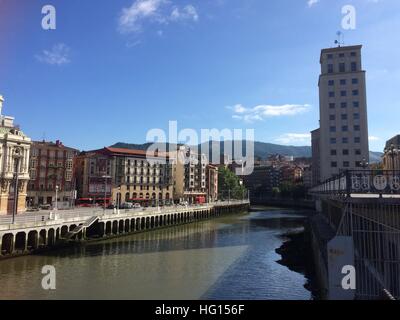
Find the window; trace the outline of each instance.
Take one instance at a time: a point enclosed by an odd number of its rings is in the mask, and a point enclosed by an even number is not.
[[[331,156],[336,156],[337,155],[337,151],[333,149],[331,151]]]
[[[331,138],[330,141],[331,144],[336,144],[336,138]]]
[[[342,143],[344,144],[348,144],[348,139],[349,138],[345,137],[343,138],[342,139]]]
[[[331,91],[333,92],[329,92],[329,96],[330,98],[334,98],[335,96],[335,92]]]
[[[354,130],[356,131],[360,131],[360,126],[358,125],[354,125]]]
[[[329,118],[332,122],[333,121],[336,119],[336,116],[334,115],[330,115]]]
[[[347,114],[342,114],[341,116],[341,120],[347,120],[348,118]]]
[[[69,159],[66,163],[66,169],[68,170],[72,170],[73,164],[74,163],[70,160]]]
[[[355,137],[354,139],[354,143],[361,143],[361,138],[359,137]]]
[[[332,74],[334,70],[333,69],[333,64],[328,64],[327,69],[328,67],[327,72],[331,74],[331,72]]]
[[[350,167],[350,162],[346,161],[343,162],[343,167],[346,168]]]
[[[359,90],[353,90],[352,92],[353,96],[358,96],[359,94]]]
[[[71,171],[67,171],[65,175],[66,182],[67,181],[72,181],[72,172]]]
[[[359,108],[359,102],[358,101],[354,101],[353,103],[353,107],[355,108]]]
[[[356,149],[355,151],[355,155],[361,155],[361,150],[360,149]]]
[[[331,167],[333,168],[337,168],[337,162],[331,162]]]
[[[347,91],[343,90],[342,92],[341,90],[341,97],[346,97],[347,95]]]
[[[354,112],[353,117],[355,120],[359,120],[360,118],[360,117],[359,113],[355,113]]]
[[[344,71],[345,73],[345,63],[340,63],[339,66],[339,72],[343,73]]]
[[[349,155],[349,150],[347,149],[343,149],[342,154],[345,156]]]
[[[356,72],[357,70],[357,63],[356,62],[352,62],[351,65],[351,70],[352,72]]]
[[[341,104],[341,108],[347,108],[347,103],[346,102],[342,102]]]
[[[359,83],[358,79],[357,78],[353,78],[352,80],[352,84],[354,84],[354,85]]]
[[[327,54],[327,59],[333,59],[333,54]]]
[[[348,126],[346,125],[347,126],[342,126],[342,130],[343,132],[347,132],[348,130]]]
[[[37,175],[36,174],[36,170],[31,170],[30,173],[30,179],[34,180],[35,178],[36,180]]]
[[[361,161],[356,161],[355,164],[356,167],[361,167],[362,166]]]
[[[357,55],[357,53],[355,52],[351,52],[351,57],[356,57]]]
[[[335,126],[331,126],[330,128],[330,132],[336,132],[336,127]]]
[[[344,58],[345,56],[345,54],[344,53],[340,53],[339,56],[340,58]]]
[[[330,109],[335,109],[335,103],[330,103],[329,106]]]
[[[346,85],[346,81],[347,83],[346,79],[342,79],[341,81],[340,79],[340,85]]]
[[[329,80],[328,83],[329,86],[334,86],[334,80]]]

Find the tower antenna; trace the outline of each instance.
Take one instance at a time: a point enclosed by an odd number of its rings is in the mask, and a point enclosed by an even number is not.
[[[335,44],[339,46],[337,47],[342,47],[340,46],[344,45],[344,34],[340,31],[339,31],[335,34],[337,35],[337,39],[335,40]]]

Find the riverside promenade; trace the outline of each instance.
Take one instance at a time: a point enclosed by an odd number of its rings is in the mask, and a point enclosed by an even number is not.
[[[93,208],[57,211],[47,211],[22,214],[15,217],[14,222],[12,216],[0,217],[0,258],[32,253],[39,250],[64,245],[69,242],[79,242],[97,239],[103,239],[177,225],[208,219],[226,214],[244,211],[249,209],[250,201],[233,200],[224,202],[218,202],[200,205],[141,208],[136,209],[105,210],[100,208]]]

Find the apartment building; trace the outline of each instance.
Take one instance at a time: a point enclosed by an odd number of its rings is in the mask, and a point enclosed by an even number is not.
[[[64,146],[62,142],[58,140],[56,142],[34,141],[32,145],[29,164],[29,172],[30,178],[28,188],[27,200],[28,206],[32,207],[44,205],[49,205],[54,206],[57,196],[57,208],[67,208],[73,206],[76,196],[76,189],[74,171],[74,164],[75,158],[79,152],[78,150],[70,147]]]
[[[251,175],[243,176],[244,186],[249,190],[251,197],[258,197],[267,195],[272,193],[274,188],[279,188],[282,182],[282,170],[280,167],[267,165],[269,166],[261,166],[255,167],[253,172]]]
[[[313,150],[319,150],[318,160],[315,159],[314,168],[320,167],[319,179],[323,181],[345,170],[360,169],[365,162],[369,162],[368,128],[367,115],[366,84],[365,72],[362,67],[361,51],[362,45],[323,49],[320,56],[321,74],[319,78],[320,124],[319,131],[314,131],[313,143],[319,143],[319,148],[313,145]]]
[[[77,159],[77,171],[78,195],[80,199],[86,199],[92,203],[103,204],[106,197],[106,202],[122,204],[128,202],[136,202],[148,205],[159,204],[173,201],[173,193],[172,166],[169,156],[165,153],[154,152],[149,156],[146,151],[118,148],[107,147],[102,149],[82,153]]]
[[[169,155],[174,158],[174,198],[176,202],[186,201],[190,203],[201,203],[207,201],[207,170],[208,160],[205,154],[201,154],[188,147],[182,146],[175,152]],[[217,190],[218,193],[218,187],[214,186]]]
[[[218,166],[212,165],[210,164],[206,166],[206,175],[207,195],[207,201],[210,202],[214,202],[218,200]]]

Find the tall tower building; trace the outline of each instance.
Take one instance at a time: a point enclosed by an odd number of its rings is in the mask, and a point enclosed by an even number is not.
[[[320,122],[319,139],[314,139],[314,143],[319,143],[319,148],[315,148],[319,153],[320,180],[323,181],[345,170],[352,170],[361,169],[369,160],[368,127],[367,116],[366,83],[365,72],[362,68],[361,50],[362,45],[331,48],[322,50],[320,59],[321,69],[321,74],[319,78],[320,112]]]

